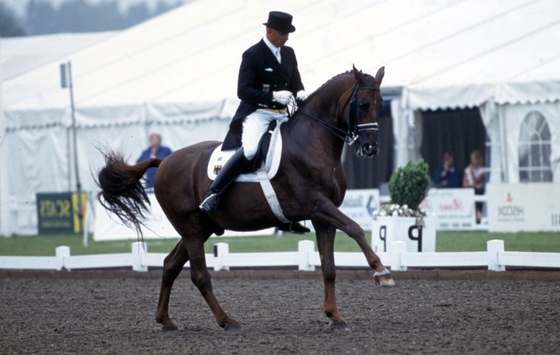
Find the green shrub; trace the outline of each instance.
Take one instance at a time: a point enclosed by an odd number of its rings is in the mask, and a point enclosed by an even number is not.
[[[418,210],[418,206],[426,197],[429,189],[430,181],[428,170],[428,164],[421,160],[417,163],[414,163],[410,160],[407,165],[403,167],[399,167],[391,176],[388,186],[392,203],[400,205],[406,205],[413,210]]]

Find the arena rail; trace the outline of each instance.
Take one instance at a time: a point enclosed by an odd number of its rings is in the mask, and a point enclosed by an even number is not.
[[[408,267],[415,268],[436,268],[486,267],[493,271],[505,271],[507,266],[534,268],[560,268],[560,253],[514,252],[505,251],[503,240],[492,240],[487,242],[487,252],[455,252],[415,253],[406,252],[406,242],[394,242],[392,249],[393,253],[379,253],[382,262],[393,271],[406,271]],[[148,253],[146,243],[134,242],[131,253],[71,256],[69,246],[56,247],[56,255],[51,257],[27,256],[0,256],[0,269],[39,270],[68,270],[129,267],[136,271],[147,271],[149,267],[162,267],[166,253]],[[225,243],[214,243],[214,254],[206,254],[207,267],[216,271],[239,267],[260,267],[297,266],[299,271],[314,271],[320,264],[320,258],[313,241],[305,240],[298,243],[298,251],[292,252],[236,253],[229,253],[229,245]],[[364,254],[353,252],[335,252],[335,262],[338,267],[368,267]],[[190,267],[188,262],[184,267]]]

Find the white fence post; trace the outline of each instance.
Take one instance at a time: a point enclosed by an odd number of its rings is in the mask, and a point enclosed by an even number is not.
[[[136,242],[132,243],[132,267],[134,271],[137,271],[144,272],[148,271],[148,267],[142,264],[142,255],[145,255],[147,251],[147,246],[145,242]]]
[[[66,257],[70,257],[70,247],[66,246],[60,246],[55,248],[55,253],[57,260],[56,269],[57,271],[61,271],[65,266],[65,259]],[[67,268],[69,271],[71,270]]]
[[[314,242],[310,240],[303,240],[298,242],[298,271],[315,271],[315,265],[310,265],[309,260],[309,253],[314,252]]]
[[[229,245],[226,243],[221,243],[223,242],[214,244],[214,271],[225,270],[229,270],[229,266],[225,266],[224,263],[224,258],[228,253],[229,255]]]
[[[488,266],[488,270],[495,271],[505,271],[505,266],[499,264],[498,253],[500,252],[504,252],[504,240],[491,240],[487,242],[487,248],[489,260]]]
[[[402,266],[402,259],[401,261],[402,254],[407,252],[407,246],[406,242],[402,241],[394,241],[391,248],[391,254],[392,260],[391,267],[391,271],[406,271],[407,267],[406,266]]]

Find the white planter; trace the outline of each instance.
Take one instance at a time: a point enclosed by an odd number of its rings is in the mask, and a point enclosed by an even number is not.
[[[391,253],[392,245],[394,241],[402,241],[406,243],[407,247],[407,252],[435,252],[436,230],[436,224],[434,219],[428,217],[424,218],[424,225],[417,226],[415,217],[398,217],[389,216],[385,217],[374,217],[372,228],[372,239],[371,244],[375,253]]]

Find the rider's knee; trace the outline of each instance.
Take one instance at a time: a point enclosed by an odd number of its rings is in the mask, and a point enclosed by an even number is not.
[[[245,158],[248,160],[250,160],[254,158],[257,152],[258,148],[258,146],[243,146]]]

